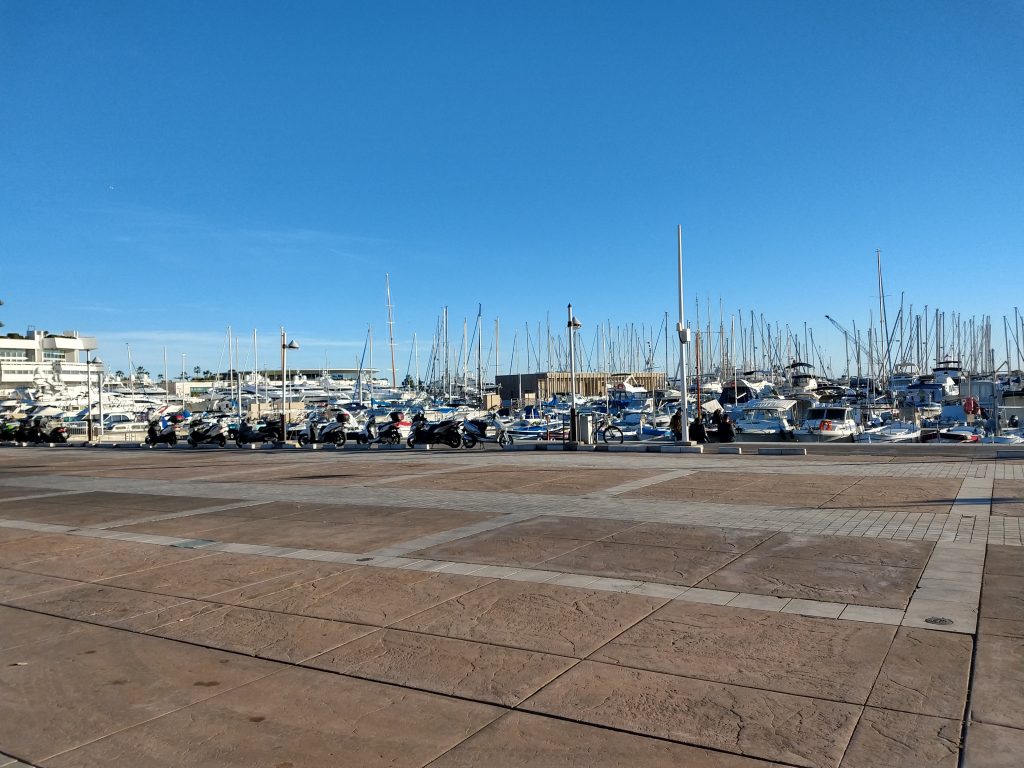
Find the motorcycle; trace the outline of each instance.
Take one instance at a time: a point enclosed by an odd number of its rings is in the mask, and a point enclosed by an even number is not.
[[[19,442],[40,444],[45,443],[66,443],[68,439],[67,429],[61,424],[50,428],[48,420],[42,417],[37,417],[33,419],[26,419],[22,420],[14,434],[14,439]]]
[[[318,442],[328,444],[334,444],[339,447],[344,446],[347,439],[348,426],[350,418],[347,413],[338,413],[334,421],[320,422],[321,426],[317,429],[318,423],[314,419],[310,419],[306,430],[299,432],[298,441],[300,445]]]
[[[389,414],[390,420],[378,429],[375,417],[371,416],[367,423],[366,430],[370,443],[378,443],[386,445],[399,445],[403,438],[403,428],[410,427],[410,423],[404,420],[404,413],[400,411],[394,411]]]
[[[202,444],[209,443],[216,444],[221,447],[225,446],[227,441],[225,424],[220,420],[210,421],[205,422],[198,419],[191,423],[187,442],[192,447],[196,447]]]
[[[149,423],[145,440],[146,445],[166,444],[172,446],[177,445],[176,422],[174,419],[163,419]]]
[[[415,447],[416,443],[429,445],[434,444],[444,444],[454,448],[459,448],[462,444],[462,436],[460,430],[460,422],[450,419],[435,423],[428,423],[425,416],[421,413],[417,413],[412,419],[412,430],[406,442],[409,448]]]
[[[472,449],[477,443],[490,442],[495,442],[503,447],[513,444],[513,438],[509,433],[505,424],[494,413],[489,413],[486,417],[478,419],[466,419],[462,425],[463,447]]]
[[[19,423],[12,420],[3,422],[0,426],[0,441],[15,441],[18,439]]]
[[[240,447],[244,445],[269,442],[274,442],[277,438],[277,433],[273,425],[267,425],[259,429],[254,429],[248,420],[243,419],[239,427],[235,440],[237,446]]]

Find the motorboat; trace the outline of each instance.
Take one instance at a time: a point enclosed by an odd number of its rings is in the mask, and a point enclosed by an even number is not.
[[[802,423],[794,432],[796,439],[801,442],[834,442],[842,440],[851,441],[862,430],[854,417],[852,408],[838,405],[811,407]]]
[[[938,440],[942,442],[973,443],[978,442],[987,435],[984,427],[976,425],[965,425],[961,424],[943,428],[938,430]]]
[[[741,415],[735,422],[735,442],[777,442],[795,439],[793,426],[789,420],[789,415],[797,400],[789,399],[764,398],[742,405]]]
[[[913,422],[899,421],[890,421],[882,425],[869,428],[854,436],[854,441],[858,443],[898,443],[921,442],[921,428]]]

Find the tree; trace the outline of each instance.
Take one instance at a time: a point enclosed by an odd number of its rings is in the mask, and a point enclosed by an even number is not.
[[[117,379],[123,379],[125,378],[125,374],[123,370],[117,370],[114,375]]]
[[[196,365],[193,370],[194,376],[199,377],[201,373],[201,367],[198,365]]]

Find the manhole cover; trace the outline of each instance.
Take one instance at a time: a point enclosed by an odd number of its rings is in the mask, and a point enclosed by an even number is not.
[[[935,625],[949,625],[953,623],[953,620],[945,617],[927,617],[924,622]]]

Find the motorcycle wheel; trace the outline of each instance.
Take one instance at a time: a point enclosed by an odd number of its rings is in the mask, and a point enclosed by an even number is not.
[[[474,436],[467,434],[462,439],[463,447],[467,449],[471,449],[476,446],[478,441]]]
[[[512,445],[514,441],[512,437],[503,431],[498,437],[498,442],[499,446],[504,447],[510,445]]]
[[[300,446],[304,446],[309,444],[309,439],[307,435],[303,433],[300,433],[297,439]]]
[[[415,445],[415,439],[411,436],[407,439],[406,443],[409,448],[413,448]]]
[[[191,436],[187,440],[189,446],[193,448],[197,448],[198,444]]]
[[[169,436],[168,440],[168,444],[171,446],[175,446],[177,443],[177,436],[173,433]]]
[[[347,440],[347,433],[342,429],[338,429],[338,435],[336,440],[336,444],[339,448],[344,446]]]
[[[222,435],[221,435],[218,440],[218,444],[222,448],[226,446],[226,438]]]
[[[243,446],[243,442],[241,438],[236,438],[235,442],[237,447],[241,448]]]
[[[145,444],[148,445],[153,445],[153,441],[151,437],[147,435],[145,439]]]
[[[462,444],[462,437],[457,432],[453,432],[447,436],[444,441],[447,445],[453,448],[459,448]]]
[[[397,431],[393,431],[388,434],[385,441],[388,444],[392,445],[396,445],[400,444],[401,440],[401,436]]]

